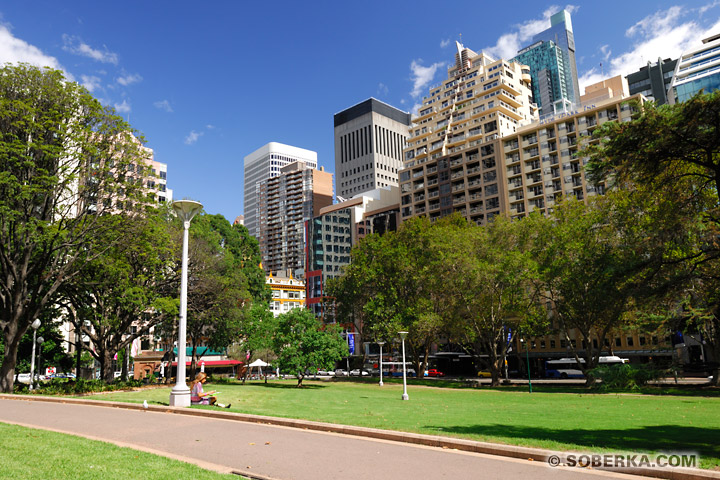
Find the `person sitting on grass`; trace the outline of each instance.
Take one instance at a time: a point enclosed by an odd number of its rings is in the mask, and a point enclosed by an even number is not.
[[[231,404],[226,405],[219,403],[214,395],[216,391],[212,391],[205,393],[203,390],[203,385],[207,380],[207,375],[203,372],[199,372],[191,384],[191,405],[211,405],[223,408],[230,408]]]

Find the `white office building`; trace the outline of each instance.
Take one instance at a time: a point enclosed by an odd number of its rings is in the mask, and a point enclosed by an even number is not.
[[[250,234],[258,238],[260,237],[260,225],[258,215],[258,194],[260,185],[269,179],[279,176],[283,167],[298,161],[304,162],[308,168],[317,169],[317,152],[275,142],[270,142],[248,155],[244,159],[244,223]]]

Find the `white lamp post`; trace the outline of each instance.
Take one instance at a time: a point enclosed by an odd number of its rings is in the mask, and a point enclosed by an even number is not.
[[[403,389],[402,400],[409,400],[409,397],[407,393],[406,371],[405,350],[405,346],[404,344],[406,336],[409,333],[405,331],[400,331],[402,332],[398,332],[401,337],[402,343],[402,350],[403,372]]]
[[[383,386],[383,363],[382,365],[383,357],[383,346],[385,343],[384,341],[380,341],[376,343],[380,346],[380,353],[379,370],[380,378],[379,382],[379,386]]]
[[[41,336],[37,338],[38,350],[38,357],[37,361],[38,371],[38,380],[40,376],[40,363],[42,351],[41,346],[44,342],[44,338]]]
[[[186,383],[186,362],[187,286],[188,253],[189,231],[190,223],[193,217],[202,210],[202,204],[191,200],[181,200],[173,202],[173,208],[178,216],[183,222],[184,231],[183,236],[180,310],[178,334],[178,355],[176,375],[176,383],[170,394],[169,406],[190,406],[190,391]]]
[[[35,358],[36,346],[36,339],[37,329],[40,327],[41,323],[39,319],[35,319],[31,325],[34,331],[33,332],[32,354],[31,357],[31,374],[30,385],[29,389],[33,391],[34,385]]]

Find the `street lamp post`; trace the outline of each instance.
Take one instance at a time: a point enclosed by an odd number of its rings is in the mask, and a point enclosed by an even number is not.
[[[400,331],[402,332],[397,332],[400,334],[402,342],[402,350],[403,372],[403,389],[402,400],[409,400],[409,397],[407,393],[406,371],[405,350],[405,339],[408,332],[404,331]]]
[[[384,341],[380,341],[376,343],[380,346],[380,351],[379,372],[380,378],[379,382],[379,386],[383,386],[383,346],[385,343]]]
[[[526,359],[529,387],[529,393],[532,393],[531,372],[530,374],[529,350],[529,346],[525,339],[520,339],[521,340],[519,341],[525,345],[526,353]]]
[[[41,368],[40,363],[41,359],[42,349],[41,347],[44,342],[44,338],[41,336],[37,338],[38,350],[38,357],[37,361],[38,371],[38,378],[40,375]]]
[[[37,329],[40,327],[41,323],[39,319],[37,319],[32,322],[31,326],[33,329],[33,338],[31,360],[31,374],[30,385],[29,390],[33,390],[34,386],[35,357],[36,347],[36,341]]]
[[[173,208],[179,218],[182,220],[184,229],[183,235],[182,258],[181,290],[179,323],[178,334],[178,356],[176,374],[176,383],[170,394],[169,406],[190,406],[190,391],[186,383],[186,348],[187,308],[187,280],[188,258],[189,229],[192,218],[202,210],[202,204],[191,200],[181,200],[173,202]]]

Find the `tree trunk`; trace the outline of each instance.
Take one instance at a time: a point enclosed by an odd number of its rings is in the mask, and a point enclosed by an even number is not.
[[[299,388],[303,387],[302,386],[302,382],[304,377],[302,375],[298,375],[298,382],[296,387]]]
[[[17,354],[20,341],[24,332],[18,326],[18,322],[10,322],[5,330],[4,340],[5,344],[4,355],[0,372],[0,392],[5,393],[12,393],[13,391],[15,376],[15,370],[17,359]]]
[[[112,366],[112,355],[110,351],[106,348],[101,357],[101,377],[105,382],[110,383],[114,380],[114,372]]]

